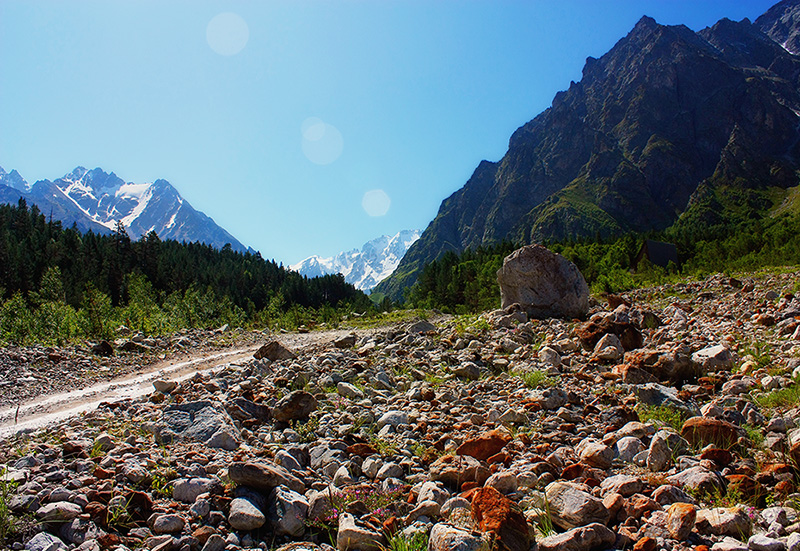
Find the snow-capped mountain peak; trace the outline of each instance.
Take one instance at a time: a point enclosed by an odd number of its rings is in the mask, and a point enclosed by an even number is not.
[[[8,174],[0,167],[0,187],[11,188],[30,203],[37,204],[42,212],[50,212],[67,224],[77,223],[80,229],[104,233],[114,231],[120,221],[132,239],[138,239],[154,230],[160,238],[192,242],[197,241],[221,248],[228,243],[237,251],[249,250],[210,218],[190,205],[167,180],[160,179],[150,183],[125,182],[113,172],[107,173],[98,167],[92,170],[79,166],[69,173],[54,181],[42,180],[30,186],[15,170]],[[14,197],[0,189],[0,200],[9,201]]]
[[[412,243],[420,237],[420,230],[404,230],[393,236],[381,236],[366,243],[360,248],[342,252],[333,257],[327,258],[311,256],[289,268],[309,277],[314,277],[327,274],[340,273],[344,276],[346,281],[361,290],[368,291],[393,272]]]
[[[31,186],[14,168],[10,173],[6,173],[0,166],[0,185],[4,185],[21,192],[28,192]]]

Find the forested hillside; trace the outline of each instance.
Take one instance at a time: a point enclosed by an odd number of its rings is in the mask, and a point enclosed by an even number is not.
[[[664,283],[673,276],[701,276],[721,272],[753,271],[767,267],[800,265],[800,212],[787,212],[776,217],[757,220],[746,220],[711,225],[702,223],[677,225],[664,232],[651,232],[647,234],[629,234],[616,238],[596,238],[546,243],[548,247],[576,264],[595,293],[618,292],[642,286]],[[506,242],[493,246],[481,247],[458,254],[450,251],[424,267],[417,282],[407,294],[407,306],[435,308],[454,313],[475,312],[498,308],[500,304],[500,294],[495,275],[505,257],[516,247]],[[679,264],[665,268],[652,265],[646,261],[637,266],[633,264],[645,238],[675,243],[679,254]]]
[[[234,252],[228,245],[219,251],[208,245],[162,240],[153,232],[133,242],[121,227],[111,235],[83,233],[74,228],[64,229],[58,221],[47,220],[34,205],[30,209],[22,199],[16,206],[0,205],[0,296],[4,301],[0,310],[0,340],[22,341],[36,337],[46,341],[83,335],[108,336],[116,323],[155,333],[189,327],[206,327],[224,323],[267,323],[288,312],[311,309],[330,314],[336,309],[369,309],[372,304],[366,295],[345,282],[340,274],[308,279],[256,254]]]

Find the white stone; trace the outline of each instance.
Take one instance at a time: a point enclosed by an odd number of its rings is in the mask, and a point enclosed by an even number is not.
[[[266,522],[266,518],[262,512],[249,500],[244,498],[234,498],[230,504],[230,510],[228,520],[231,526],[237,530],[252,530],[262,527]]]
[[[490,547],[490,542],[484,537],[478,536],[468,531],[459,529],[455,527],[442,523],[438,523],[433,526],[430,533],[428,551],[488,551]]]
[[[369,529],[357,522],[354,516],[348,513],[342,513],[339,517],[339,526],[337,536],[337,547],[338,551],[382,551],[384,544],[384,539],[382,534]]]
[[[181,516],[174,514],[163,514],[154,519],[152,529],[153,533],[158,534],[168,534],[182,531],[185,525],[185,521]]]
[[[380,429],[387,425],[395,428],[400,425],[408,424],[408,416],[406,412],[395,410],[384,413],[377,421],[377,427]]]
[[[186,503],[194,503],[197,497],[202,494],[210,492],[216,484],[212,479],[204,478],[193,478],[191,479],[179,479],[174,482],[172,495],[173,499]]]

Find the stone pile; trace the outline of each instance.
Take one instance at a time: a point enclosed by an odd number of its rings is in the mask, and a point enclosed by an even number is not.
[[[289,350],[270,359],[265,351],[285,348],[278,341],[249,361],[204,372],[182,382],[157,381],[149,397],[106,404],[95,411],[38,433],[21,435],[0,444],[7,478],[17,482],[8,504],[21,521],[11,549],[135,549],[199,551],[254,549],[368,551],[399,548],[398,541],[432,551],[503,549],[510,551],[634,550],[800,551],[798,472],[800,461],[800,409],[794,379],[800,375],[800,300],[793,296],[798,274],[789,273],[742,281],[717,275],[699,282],[636,291],[592,306],[586,321],[532,320],[515,305],[474,318],[395,327],[310,350]]]

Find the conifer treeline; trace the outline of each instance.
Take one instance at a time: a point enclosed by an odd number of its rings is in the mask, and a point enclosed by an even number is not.
[[[203,293],[212,293],[218,300],[226,297],[249,316],[270,306],[285,310],[292,306],[309,308],[336,307],[345,303],[354,308],[363,309],[371,305],[369,298],[344,280],[340,274],[309,279],[263,258],[258,254],[234,252],[228,245],[221,250],[199,243],[181,243],[170,240],[163,241],[153,232],[137,241],[132,241],[120,225],[112,235],[84,234],[73,228],[64,229],[59,221],[47,220],[35,205],[28,207],[23,198],[17,205],[0,205],[0,297],[8,299],[17,294],[27,297],[39,292],[43,278],[50,268],[57,267],[60,272],[60,285],[65,303],[78,309],[84,302],[88,287],[110,297],[112,307],[128,304],[128,290],[131,274],[143,275],[159,298],[193,289]]]
[[[507,240],[498,244],[480,247],[475,250],[468,249],[460,254],[450,251],[445,252],[440,258],[426,265],[423,269],[416,284],[410,290],[406,298],[409,304],[421,308],[435,308],[452,313],[466,313],[494,309],[499,306],[499,293],[496,274],[506,256],[515,250],[516,246]]]
[[[676,276],[704,276],[712,273],[750,271],[769,266],[800,266],[800,213],[789,212],[776,217],[755,217],[711,224],[677,224],[665,231],[639,235],[631,234],[606,239],[588,238],[566,242],[545,244],[553,251],[559,253],[576,264],[595,293],[622,291],[640,286],[661,284]],[[500,295],[495,275],[505,256],[516,248],[508,242],[460,253],[448,252],[424,267],[415,285],[407,294],[407,306],[435,308],[454,313],[477,312],[500,307]],[[676,244],[679,254],[680,266],[670,266],[668,270],[645,262],[632,271],[632,264],[645,238],[670,242]]]

